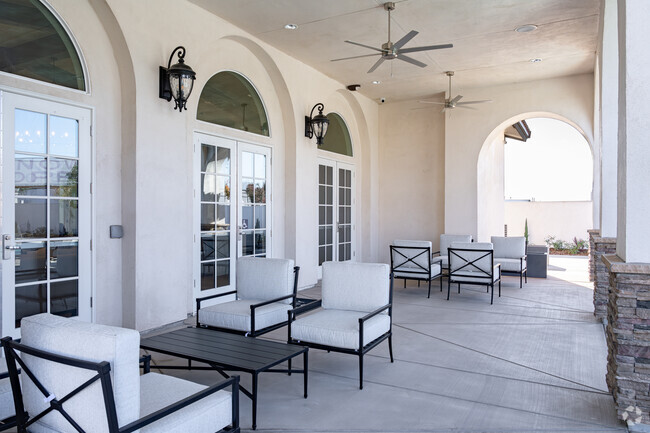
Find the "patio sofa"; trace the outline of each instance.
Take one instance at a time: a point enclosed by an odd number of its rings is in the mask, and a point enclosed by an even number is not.
[[[21,319],[21,343],[6,337],[1,339],[10,376],[19,431],[56,432],[128,433],[133,432],[178,433],[188,431],[210,433],[221,430],[238,433],[238,376],[209,387],[173,377],[154,373],[140,374],[139,350],[140,334],[134,330],[88,323],[44,313]],[[20,379],[16,369],[21,368]],[[228,386],[232,392],[223,391]]]
[[[520,278],[520,288],[523,288],[523,279],[527,284],[527,265],[526,242],[524,237],[506,237],[492,236],[491,241],[494,247],[494,262],[501,264],[501,273],[504,275],[518,275]]]

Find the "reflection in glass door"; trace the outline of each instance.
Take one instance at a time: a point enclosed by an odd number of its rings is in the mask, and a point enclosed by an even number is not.
[[[354,191],[353,184],[354,174],[353,167],[339,162],[325,160],[321,160],[319,164],[319,257],[319,266],[326,261],[345,261],[352,260],[355,254],[353,241],[354,235],[353,213],[354,209]]]
[[[21,318],[44,312],[91,321],[90,294],[90,113],[86,110],[5,93],[2,96],[4,133],[3,166],[3,258],[2,263],[3,335],[18,336]]]

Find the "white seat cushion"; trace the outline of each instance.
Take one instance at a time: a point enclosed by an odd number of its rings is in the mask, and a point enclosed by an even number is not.
[[[358,319],[365,316],[367,312],[344,310],[337,310],[323,309],[310,315],[302,317],[293,322],[291,326],[291,337],[295,340],[349,349],[359,349],[359,324]],[[390,316],[380,313],[364,323],[364,346],[390,330]]]
[[[141,429],[140,433],[179,433],[194,432],[213,433],[231,424],[232,418],[231,392],[221,390],[198,401]],[[140,417],[148,415],[170,404],[174,403],[208,387],[171,376],[149,373],[140,377],[141,398],[140,403]]]
[[[489,276],[482,272],[474,271],[476,272],[468,271],[462,271],[459,273],[454,273],[450,279],[450,282],[457,283],[480,283],[489,284],[490,280]],[[498,280],[500,276],[498,268],[498,265],[494,265],[494,268],[492,274],[492,283]]]
[[[495,257],[494,260],[495,263],[501,263],[501,271],[512,272],[522,272],[522,267],[526,269],[526,260],[521,260],[518,258],[515,259],[511,258],[499,258]]]
[[[412,278],[414,279],[419,278],[428,278],[426,271],[419,267],[415,266],[405,266],[398,268],[401,270],[393,272],[394,278]],[[441,273],[441,268],[439,263],[435,263],[431,265],[430,274],[432,278],[437,276]]]
[[[242,331],[251,331],[251,314],[250,305],[262,302],[262,300],[238,300],[214,305],[209,307],[201,308],[198,313],[199,317],[199,323],[210,326],[230,329]],[[293,307],[287,304],[277,302],[260,307],[255,309],[255,326],[256,330],[262,329],[288,320],[287,311]]]
[[[9,377],[4,379],[0,379],[0,420],[4,420],[4,419],[14,415],[15,412],[14,409],[13,397]],[[0,373],[7,373],[6,358],[0,356]]]
[[[443,255],[439,256],[433,257],[432,262],[434,263],[438,263],[443,268],[448,268],[448,256],[446,255]]]

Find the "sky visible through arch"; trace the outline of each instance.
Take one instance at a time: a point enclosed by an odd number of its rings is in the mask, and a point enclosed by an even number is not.
[[[526,119],[532,133],[530,140],[523,142],[507,138],[504,151],[504,195],[506,200],[563,201],[590,201],[592,195],[593,159],[589,145],[581,133],[569,124],[555,119],[543,118]]]

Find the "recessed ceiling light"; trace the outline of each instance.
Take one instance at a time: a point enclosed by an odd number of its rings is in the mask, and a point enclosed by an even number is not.
[[[525,24],[527,25],[522,25],[515,28],[516,33],[517,32],[524,33],[531,32],[537,29],[538,27],[537,25],[531,24]]]
[[[290,30],[294,30],[298,28],[299,27],[295,24],[289,23],[284,26],[285,29]]]
[[[375,84],[376,85],[381,83],[381,81],[375,80],[371,82],[373,83],[371,84]]]
[[[540,58],[532,58],[528,61],[532,63],[542,62],[542,59]]]

